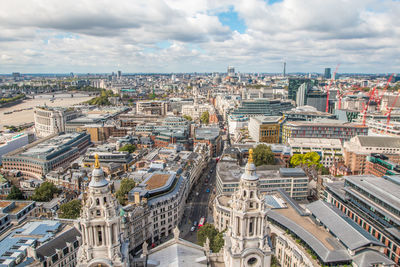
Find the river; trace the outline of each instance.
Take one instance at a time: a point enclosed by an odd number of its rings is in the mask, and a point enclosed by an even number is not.
[[[14,112],[10,114],[3,114],[6,112],[10,112],[14,110],[32,108],[39,105],[45,105],[52,107],[58,106],[62,107],[66,107],[86,101],[94,97],[86,94],[74,93],[72,98],[70,94],[54,94],[54,102],[49,100],[53,97],[53,94],[49,94],[35,95],[35,99],[27,99],[23,101],[23,102],[13,106],[4,108],[0,108],[0,130],[5,130],[2,128],[6,125],[16,126],[20,125],[24,123],[34,122],[34,116],[33,109],[18,111],[20,112]]]

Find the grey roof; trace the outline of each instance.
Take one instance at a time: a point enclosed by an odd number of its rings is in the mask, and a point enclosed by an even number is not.
[[[395,263],[383,254],[375,250],[374,250],[366,249],[368,250],[364,250],[353,257],[353,262],[357,264],[358,267],[370,267],[375,266],[379,264],[379,266],[383,265],[384,266],[390,265],[395,265]]]
[[[162,244],[157,250],[151,250],[148,256],[148,260],[155,261],[162,263],[162,266],[177,266],[175,267],[184,266],[189,266],[194,267],[207,266],[207,264],[199,262],[199,259],[202,259],[204,256],[204,252],[203,248],[199,246],[186,241],[181,240],[181,239],[177,242],[173,239],[167,243]]]
[[[349,218],[342,213],[335,207],[328,203],[321,200],[319,200],[305,206],[326,228],[328,228],[349,250],[354,250],[372,245],[378,246],[382,246],[384,245],[375,238]]]
[[[358,136],[359,141],[361,146],[370,147],[385,147],[400,148],[400,137],[377,136]]]
[[[293,221],[273,210],[268,212],[268,217],[272,219],[285,227],[296,234],[300,238],[313,250],[324,263],[335,262],[350,261],[351,258],[344,247],[340,249],[330,250],[319,240],[311,233],[306,230]]]
[[[344,179],[343,181],[337,181],[329,183],[326,183],[326,185],[327,189],[328,189],[339,197],[343,200],[345,199],[344,183]]]
[[[77,237],[81,235],[79,231],[74,227],[72,227],[72,228],[66,231],[65,232],[46,243],[36,249],[37,255],[40,257],[49,257],[55,254],[56,253],[56,249],[62,249],[66,247],[67,246],[66,242],[72,243],[77,240]]]
[[[306,176],[305,172],[300,168],[280,168],[279,171],[282,177],[302,177]]]
[[[391,206],[395,209],[400,210],[400,199],[399,195],[400,189],[400,185],[392,182],[392,181],[371,175],[356,175],[352,176],[345,176],[346,181],[354,184],[365,191],[382,201],[387,205]],[[351,189],[346,185],[345,191],[351,193]]]

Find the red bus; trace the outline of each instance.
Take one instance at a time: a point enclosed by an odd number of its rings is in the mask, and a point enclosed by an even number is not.
[[[205,218],[203,217],[202,216],[199,222],[198,227],[199,228],[205,224]]]

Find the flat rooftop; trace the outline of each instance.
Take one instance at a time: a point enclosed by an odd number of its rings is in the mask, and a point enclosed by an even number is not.
[[[345,178],[346,182],[349,182],[354,184],[358,187],[379,199],[384,202],[388,205],[400,211],[400,194],[399,196],[400,189],[400,185],[387,179],[371,175],[355,175],[353,176],[346,176]]]
[[[357,136],[361,146],[366,147],[383,147],[400,148],[400,137],[379,136],[378,136]]]
[[[342,145],[340,139],[336,139],[318,138],[288,138],[288,144],[293,145],[291,146],[302,145],[313,146],[324,147],[328,147],[328,148],[333,146],[336,147],[341,147]]]
[[[360,124],[353,123],[340,121],[341,120],[327,119],[315,119],[317,120],[309,121],[290,121],[285,123],[285,125],[290,126],[295,126],[316,127],[350,127],[363,128],[367,128],[367,126],[364,126]]]
[[[73,143],[86,135],[85,133],[66,133],[64,134],[57,135],[41,140],[39,140],[33,143],[28,145],[25,147],[9,153],[5,156],[11,156],[27,157],[45,160],[47,156],[62,150],[66,150],[67,146]]]
[[[250,121],[255,120],[257,123],[262,124],[267,124],[278,123],[282,118],[282,116],[257,116],[250,118]]]
[[[216,139],[220,134],[220,129],[217,127],[204,127],[200,128],[196,128],[195,131],[195,139],[204,140],[209,140]]]

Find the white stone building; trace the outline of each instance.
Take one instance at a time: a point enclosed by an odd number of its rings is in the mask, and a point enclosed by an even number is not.
[[[337,161],[343,157],[343,147],[341,141],[338,139],[314,138],[288,138],[288,145],[290,145],[292,149],[293,154],[304,154],[310,152],[316,152],[320,155],[321,159],[321,163],[326,167],[330,167],[334,161]]]
[[[77,117],[77,113],[76,111],[63,108],[56,108],[52,107],[52,108],[45,106],[40,107],[34,107],[34,118],[36,135],[39,137],[46,137],[56,133],[65,132],[65,126],[66,122]]]

